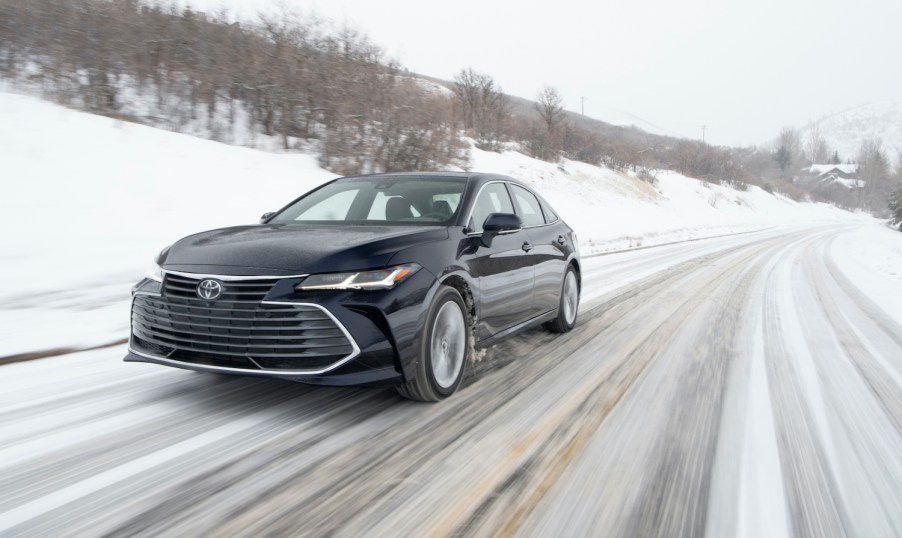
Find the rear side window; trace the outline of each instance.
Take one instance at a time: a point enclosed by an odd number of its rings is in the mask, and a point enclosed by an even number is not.
[[[558,220],[560,218],[549,205],[544,200],[540,200],[543,212],[544,212],[545,218],[546,223],[552,223]]]
[[[514,211],[509,194],[503,183],[490,183],[482,189],[476,201],[472,214],[470,227],[473,232],[482,232],[484,223],[487,217],[492,213],[514,213]]]
[[[536,196],[524,188],[511,184],[511,190],[519,210],[518,214],[524,222],[524,226],[535,226],[544,225],[545,221],[540,204]]]

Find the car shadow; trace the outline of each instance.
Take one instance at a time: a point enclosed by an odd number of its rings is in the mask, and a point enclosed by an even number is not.
[[[300,411],[311,406],[327,409],[351,399],[363,401],[399,399],[392,387],[368,389],[353,387],[324,387],[283,380],[258,378],[245,376],[189,371],[174,371],[172,375],[172,382],[164,385],[152,395],[155,400],[165,400],[203,412],[208,411],[238,413],[253,409],[257,410],[278,405],[294,400]]]

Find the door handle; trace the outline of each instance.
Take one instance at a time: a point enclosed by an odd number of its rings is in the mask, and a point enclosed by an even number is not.
[[[566,241],[563,235],[559,235],[557,239],[557,243],[561,246],[564,246],[566,242]]]
[[[532,250],[533,246],[528,242],[524,242],[521,247],[523,251],[528,252],[531,250]]]

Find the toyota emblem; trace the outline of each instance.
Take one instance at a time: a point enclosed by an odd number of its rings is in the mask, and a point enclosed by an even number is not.
[[[223,293],[223,285],[218,281],[210,279],[206,279],[198,282],[196,293],[202,299],[212,301],[218,299]]]

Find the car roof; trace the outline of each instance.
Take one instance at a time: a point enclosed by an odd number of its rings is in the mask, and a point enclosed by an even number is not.
[[[508,181],[523,185],[521,182],[511,177],[500,174],[475,172],[437,171],[439,172],[394,172],[374,174],[370,174],[344,177],[339,179],[355,179],[376,178],[380,177],[389,178],[393,177],[402,178],[447,178],[464,179],[479,184],[485,183],[491,181]]]

